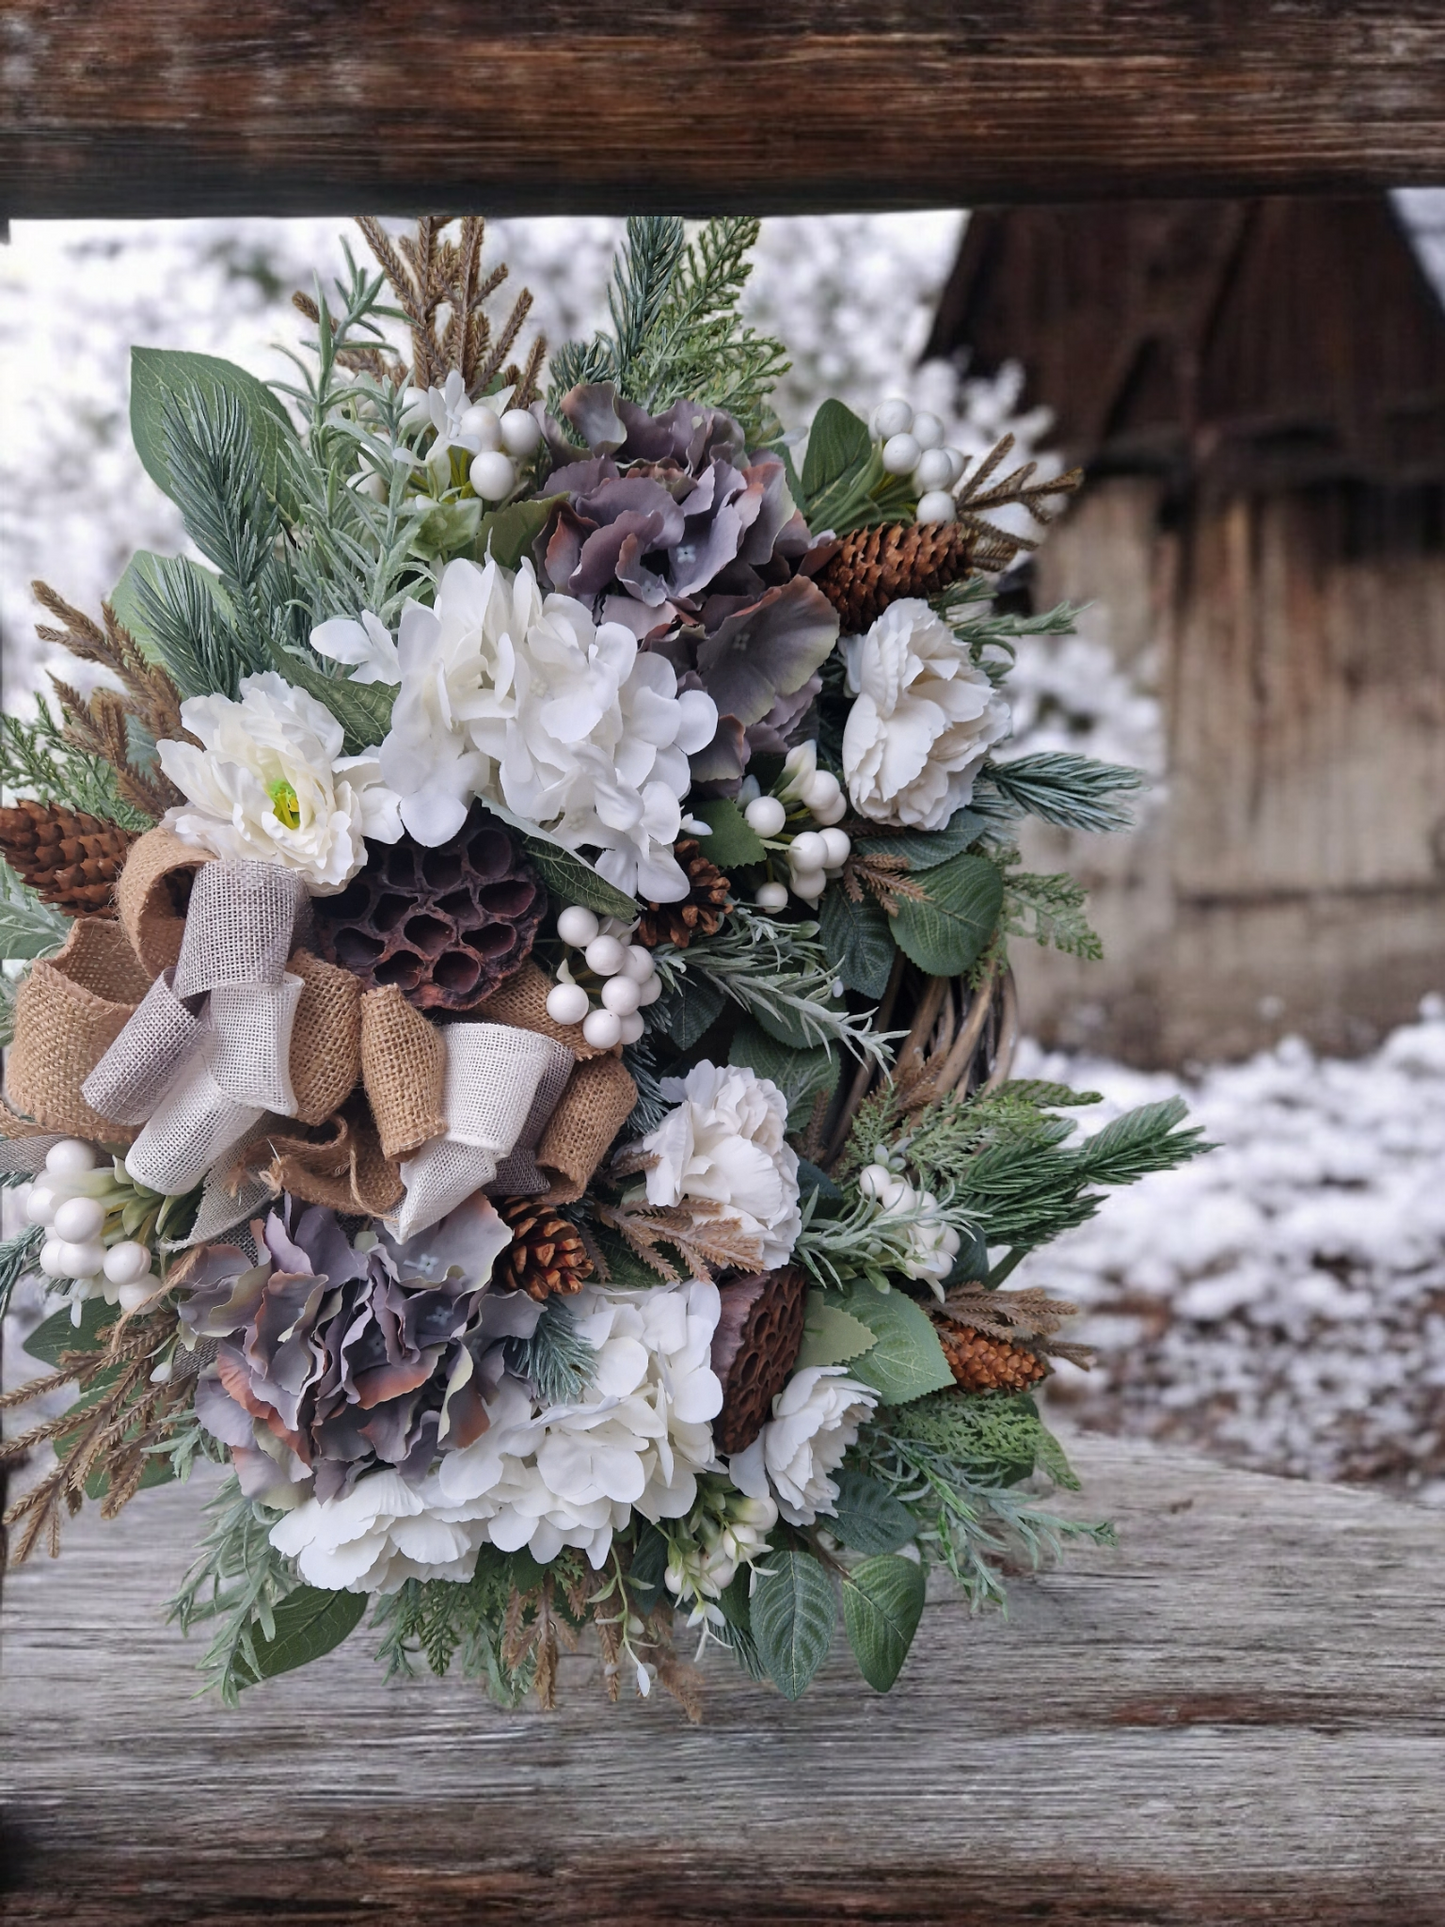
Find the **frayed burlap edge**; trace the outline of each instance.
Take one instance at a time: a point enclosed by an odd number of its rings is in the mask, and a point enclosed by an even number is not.
[[[423,1143],[446,1132],[445,1099],[446,1048],[442,1031],[411,1005],[395,985],[367,992],[361,1000],[360,1052],[362,1076],[384,1156],[399,1159],[415,1152]]]
[[[576,1068],[537,1146],[536,1161],[551,1181],[542,1203],[571,1203],[581,1198],[598,1165],[635,1106],[637,1094],[634,1081],[620,1061],[609,1055],[600,1055]]]
[[[178,961],[185,925],[185,903],[195,871],[214,859],[211,854],[160,826],[145,833],[133,844],[116,885],[115,898],[120,921],[134,951],[151,979]]]
[[[33,1126],[103,1142],[130,1143],[138,1133],[102,1116],[84,1101],[80,1088],[116,1040],[149,984],[120,926],[113,919],[81,918],[74,923],[63,948],[53,959],[37,961],[17,994],[14,1033],[4,1081],[7,1107],[34,1120]]]

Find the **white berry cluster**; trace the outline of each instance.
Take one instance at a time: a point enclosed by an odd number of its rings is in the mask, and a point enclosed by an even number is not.
[[[897,1263],[900,1271],[916,1280],[940,1281],[948,1276],[961,1245],[960,1233],[942,1219],[935,1194],[925,1191],[921,1192],[881,1162],[864,1167],[856,1181],[861,1194],[878,1202],[882,1219],[912,1217],[904,1228],[911,1252]]]
[[[120,1207],[133,1201],[134,1192],[118,1183],[113,1164],[98,1161],[94,1147],[79,1139],[63,1139],[49,1149],[44,1168],[30,1188],[25,1209],[30,1223],[45,1227],[47,1234],[39,1259],[41,1270],[52,1279],[71,1281],[73,1300],[99,1296],[127,1311],[134,1310],[161,1288],[161,1281],[151,1272],[151,1253],[145,1244],[121,1236]]]
[[[518,486],[517,463],[530,457],[541,444],[541,429],[532,414],[520,407],[500,411],[488,401],[469,402],[459,371],[453,369],[442,387],[405,390],[402,427],[417,430],[431,426],[436,433],[426,458],[445,486],[450,473],[450,450],[457,447],[472,456],[468,471],[472,489],[484,502],[504,502]]]
[[[952,492],[966,468],[966,456],[956,447],[943,445],[944,423],[927,409],[915,412],[910,403],[901,398],[889,398],[876,407],[872,421],[874,436],[882,442],[882,462],[887,473],[910,477],[920,497],[915,517],[918,523],[951,522],[956,515]]]
[[[778,1507],[771,1497],[749,1497],[715,1480],[703,1481],[698,1501],[679,1529],[668,1532],[668,1561],[664,1580],[669,1591],[691,1610],[688,1626],[725,1624],[725,1617],[715,1602],[730,1585],[741,1567],[752,1565],[768,1553],[768,1535],[778,1519]]]
[[[771,879],[760,886],[755,899],[760,909],[776,911],[786,907],[789,892],[814,905],[822,895],[830,876],[838,875],[851,853],[851,838],[835,825],[848,809],[839,779],[817,766],[816,743],[810,741],[789,751],[777,789],[768,795],[759,792],[754,778],[745,783],[739,798],[748,827],[788,862],[789,884]],[[808,827],[807,817],[821,828]],[[791,823],[792,834],[783,836]]]
[[[586,1042],[601,1050],[638,1041],[645,1030],[640,1009],[656,1001],[663,988],[651,952],[646,946],[626,941],[629,926],[611,918],[604,922],[583,906],[568,906],[557,916],[557,935],[570,949],[582,952],[581,976],[597,985],[601,1004],[594,1006],[589,982],[579,981],[570,960],[564,961],[546,1003],[547,1012],[557,1024],[581,1024]]]

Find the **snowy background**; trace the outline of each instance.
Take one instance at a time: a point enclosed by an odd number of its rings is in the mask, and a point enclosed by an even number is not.
[[[1106,1099],[1082,1115],[1090,1131],[1124,1108],[1182,1088],[1217,1152],[1111,1198],[1099,1219],[1030,1260],[1027,1280],[1076,1299],[1086,1311],[1078,1337],[1101,1348],[1090,1375],[1063,1368],[1050,1399],[1081,1424],[1142,1434],[1271,1472],[1377,1481],[1445,1503],[1445,1447],[1438,1416],[1445,1375],[1445,1001],[1435,1000],[1367,1060],[1322,1062],[1293,1040],[1249,1063],[1206,1068],[1190,1080],[1024,1049],[1019,1073],[1063,1078]],[[0,619],[7,705],[22,705],[43,674],[28,583],[37,575],[92,610],[138,547],[183,548],[178,516],[140,470],[127,435],[127,358],[131,342],[203,350],[278,376],[302,326],[288,297],[341,262],[335,221],[17,224],[0,256]],[[766,223],[751,298],[752,316],[787,340],[796,363],[779,403],[784,418],[803,423],[830,392],[866,411],[885,393],[904,392],[952,419],[958,444],[977,451],[1007,425],[1029,450],[1048,451],[1046,418],[1014,419],[1017,383],[971,384],[946,367],[914,368],[965,217],[947,212],[913,216],[807,218]],[[1022,659],[1014,687],[1017,724],[1031,744],[1076,747],[1161,768],[1160,718],[1152,696],[1120,673],[1100,640],[1040,643]],[[536,296],[535,319],[554,343],[599,324],[618,224],[604,219],[493,224],[489,247]],[[1402,196],[1430,268],[1445,276],[1445,194]],[[6,1376],[26,1375],[12,1349]]]

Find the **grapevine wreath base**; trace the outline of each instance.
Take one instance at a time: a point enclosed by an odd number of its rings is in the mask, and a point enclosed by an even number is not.
[[[211,1461],[225,1470],[172,1617],[212,1630],[202,1670],[225,1698],[368,1629],[390,1673],[457,1665],[505,1703],[552,1698],[558,1650],[592,1626],[609,1692],[661,1683],[694,1714],[699,1676],[673,1650],[678,1621],[792,1699],[805,1690],[842,1618],[863,1679],[886,1691],[904,1662],[936,1563],[980,1606],[1000,1600],[1005,1565],[1037,1565],[1088,1528],[1050,1515],[1040,1489],[1073,1478],[1035,1403],[1072,1307],[1007,1281],[1025,1255],[1094,1212],[1100,1192],[1199,1150],[1174,1103],[1149,1107],[1074,1145],[1068,1088],[1007,1080],[1018,1020],[1008,949],[1030,938],[1093,954],[1076,886],[1021,866],[1019,821],[1119,829],[1138,774],[1071,755],[1010,753],[1007,676],[1020,633],[1067,633],[1068,611],[1024,619],[994,602],[991,583],[1075,481],[950,448],[937,418],[885,400],[868,423],[829,400],[804,435],[785,434],[768,401],[785,358],[738,315],[755,222],[631,221],[612,290],[612,330],[554,353],[521,343],[529,297],[492,314],[505,269],[482,270],[482,222],[426,219],[407,237],[360,223],[378,264],[295,300],[312,333],[287,386],[204,356],[136,349],[131,412],[137,451],[207,562],[138,554],[95,622],[40,584],[45,636],[77,664],[0,737],[12,1014],[1,1161],[26,1225],[0,1252],[0,1296],[36,1272],[55,1301],[28,1347],[50,1370],[3,1402],[51,1401],[3,1450],[31,1470],[5,1518],[22,1561],[88,1499],[112,1517],[140,1491]]]

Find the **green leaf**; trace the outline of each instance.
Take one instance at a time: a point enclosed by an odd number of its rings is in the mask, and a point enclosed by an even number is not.
[[[706,981],[684,978],[678,990],[669,997],[667,1015],[661,1026],[671,1044],[679,1051],[687,1051],[703,1037],[721,1014],[727,1001],[723,991],[714,984]]]
[[[704,855],[723,870],[761,863],[766,860],[767,852],[762,841],[747,823],[744,815],[735,802],[727,799],[713,799],[689,804],[689,813],[710,826],[710,834],[699,844]]]
[[[872,438],[867,424],[840,401],[830,398],[822,404],[814,418],[809,434],[801,481],[804,501],[801,505],[806,521],[813,522],[812,508],[826,491],[836,489],[838,484],[860,473],[872,455]]]
[[[866,1560],[843,1576],[843,1601],[845,1628],[861,1673],[867,1682],[881,1693],[890,1690],[905,1660],[922,1615],[927,1584],[920,1564],[897,1555],[884,1555]]]
[[[120,1314],[116,1307],[106,1304],[102,1298],[83,1301],[79,1326],[73,1325],[71,1309],[67,1306],[48,1317],[24,1340],[24,1351],[54,1369],[58,1368],[62,1351],[100,1350],[99,1332],[105,1325],[114,1323]]]
[[[477,539],[483,505],[478,498],[438,503],[418,519],[411,543],[412,551],[427,560],[450,558],[472,548]]]
[[[870,1329],[878,1342],[850,1368],[851,1374],[877,1391],[884,1404],[905,1404],[934,1391],[953,1386],[953,1376],[934,1327],[919,1304],[902,1291],[879,1292],[865,1283],[853,1285],[844,1298],[843,1308]]]
[[[961,975],[970,970],[993,936],[1003,899],[1003,879],[997,868],[983,856],[958,855],[926,873],[927,900],[917,902],[902,898],[892,922],[897,945],[929,975],[948,977]]]
[[[832,1093],[837,1081],[838,1071],[834,1053],[827,1044],[799,1050],[781,1043],[750,1018],[742,1019],[734,1035],[728,1061],[752,1069],[758,1076],[770,1079],[788,1100],[788,1129],[802,1129],[809,1123],[819,1096]]]
[[[474,556],[480,562],[485,561],[490,545],[490,555],[499,565],[510,570],[516,570],[524,558],[530,555],[536,538],[546,525],[560,496],[544,496],[511,504],[491,512],[481,519],[474,545]]]
[[[274,1635],[269,1639],[258,1628],[254,1643],[256,1668],[243,1664],[241,1669],[250,1685],[308,1663],[337,1648],[362,1621],[368,1602],[367,1594],[326,1591],[303,1585],[285,1596],[274,1610]]]
[[[347,675],[330,677],[297,651],[272,645],[271,654],[275,669],[287,682],[306,691],[327,707],[343,727],[345,753],[356,754],[380,743],[388,732],[397,688],[389,685],[353,683]]]
[[[820,1168],[805,1158],[799,1158],[798,1177],[801,1192],[805,1197],[815,1190],[824,1201],[841,1201],[844,1195],[842,1189]]]
[[[819,1291],[811,1291],[807,1297],[804,1340],[796,1361],[795,1369],[848,1363],[873,1347],[877,1341],[874,1332],[858,1319],[831,1302]]]
[[[131,351],[131,427],[134,444],[144,467],[163,492],[175,499],[166,453],[163,421],[165,397],[198,390],[209,398],[228,392],[243,410],[259,461],[264,484],[289,520],[296,520],[300,511],[287,477],[296,435],[283,403],[267,386],[244,369],[222,359],[194,352],[135,347]]]
[[[635,900],[608,883],[584,860],[537,832],[524,832],[522,838],[525,849],[553,895],[564,905],[582,905],[600,916],[611,916],[631,922],[639,914]]]
[[[27,960],[47,955],[63,946],[71,927],[71,919],[59,910],[43,902],[9,870],[8,866],[0,862],[0,887],[5,891],[0,897],[0,956],[7,960]]]
[[[870,896],[855,905],[840,884],[833,884],[825,891],[819,911],[819,929],[828,957],[845,985],[864,996],[875,999],[884,995],[897,951],[890,922],[880,906]]]
[[[879,1481],[853,1467],[844,1466],[836,1476],[838,1495],[833,1516],[824,1521],[827,1529],[844,1544],[857,1551],[872,1555],[892,1553],[917,1538],[917,1521],[897,1497]]]
[[[860,855],[873,857],[896,856],[906,859],[911,875],[937,867],[951,857],[962,853],[987,830],[988,824],[983,817],[964,808],[955,812],[947,825],[935,832],[900,831],[893,834],[870,835],[857,840],[855,845]]]
[[[639,1523],[637,1543],[627,1573],[628,1587],[644,1615],[651,1610],[663,1585],[665,1572],[669,1561],[669,1550],[666,1538],[655,1526],[644,1520]]]
[[[760,1572],[751,1602],[752,1628],[759,1654],[770,1677],[788,1700],[799,1699],[828,1653],[837,1616],[837,1603],[833,1588],[821,1564],[809,1553],[790,1550],[768,1554],[766,1571]]]

